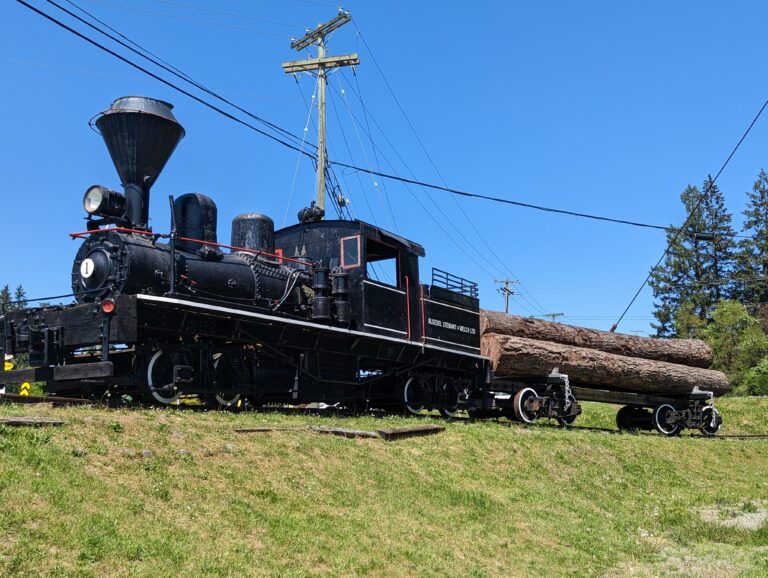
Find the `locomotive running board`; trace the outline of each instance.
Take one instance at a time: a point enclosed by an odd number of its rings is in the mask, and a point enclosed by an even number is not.
[[[277,322],[318,330],[328,331],[346,335],[377,339],[402,344],[406,344],[417,347],[454,354],[458,354],[478,359],[489,360],[488,357],[458,349],[452,349],[426,343],[419,342],[377,334],[364,332],[326,325],[285,317],[280,317],[243,310],[168,297],[137,294],[138,301],[144,301],[171,304],[232,315],[237,315],[267,321],[271,323]]]
[[[109,362],[84,363],[78,364],[4,371],[0,372],[0,385],[17,385],[25,382],[48,381],[69,381],[87,379],[95,379],[113,376],[113,363]]]

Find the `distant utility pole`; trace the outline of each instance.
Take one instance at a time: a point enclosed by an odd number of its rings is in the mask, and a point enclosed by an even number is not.
[[[314,30],[310,31],[303,37],[292,42],[290,46],[297,51],[301,51],[313,44],[317,44],[317,58],[285,62],[281,65],[285,73],[293,74],[305,71],[317,71],[318,85],[318,135],[316,192],[317,196],[317,205],[321,210],[325,211],[325,178],[327,162],[326,141],[326,70],[346,66],[354,66],[359,64],[359,59],[357,53],[345,55],[326,57],[326,37],[332,32],[352,20],[350,13],[345,11],[340,11],[338,15],[328,22],[319,24]]]
[[[550,313],[546,314],[543,314],[543,317],[550,319],[552,322],[556,322],[556,319],[560,317],[564,317],[565,313]]]
[[[520,284],[518,280],[511,280],[508,278],[506,278],[502,280],[494,280],[495,284],[503,285],[496,290],[500,293],[503,294],[504,298],[505,306],[505,313],[508,314],[509,306],[509,296],[520,294],[509,287],[512,285]]]

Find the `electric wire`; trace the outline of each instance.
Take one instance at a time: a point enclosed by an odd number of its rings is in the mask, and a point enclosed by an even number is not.
[[[308,107],[307,117],[303,132],[302,144],[300,147],[300,151],[296,163],[286,207],[282,223],[282,226],[285,227],[292,200],[300,164],[303,157],[303,145],[307,136],[312,113],[312,108]],[[317,88],[317,83],[313,92],[312,99],[314,101]]]
[[[294,151],[300,151],[299,147],[269,133],[243,120],[167,80],[105,46],[34,6],[30,4],[25,0],[16,0],[16,2],[24,6],[67,31],[134,68],[144,73],[165,85],[231,120],[256,132]],[[313,154],[303,151],[306,156],[314,158]],[[45,0],[50,3],[55,4],[52,0]],[[71,13],[64,8],[65,12]]]
[[[91,3],[145,14],[201,24],[263,35],[282,38],[286,38],[286,35],[282,34],[234,25],[184,16],[149,10],[132,6],[128,6],[102,0],[86,0]]]
[[[402,115],[442,184],[447,187],[447,183],[420,135],[419,134],[385,74],[355,20],[353,20],[357,35],[363,43],[375,66],[396,103]],[[477,227],[455,196],[451,195],[451,198],[471,228],[482,243],[503,269],[519,281],[519,278],[500,257]],[[543,311],[547,310],[531,295],[530,300]],[[531,294],[520,280],[519,286],[526,294]],[[356,83],[357,78],[355,74]]]
[[[236,13],[212,9],[194,5],[178,2],[171,0],[154,0],[155,2],[168,5],[190,9],[202,12],[248,20],[271,24],[285,27],[293,29],[303,29],[303,26],[297,24],[293,24],[257,17]]]
[[[87,26],[162,69],[187,82],[220,101],[247,115],[247,116],[272,129],[286,137],[297,142],[302,141],[299,137],[277,125],[243,108],[202,84],[183,71],[169,63],[126,36],[71,0],[63,0],[96,22],[124,40],[124,42],[70,11],[53,0],[45,0],[49,3]]]
[[[570,216],[644,228],[673,232],[682,230],[671,227],[603,216],[527,203],[483,194],[474,193],[388,173],[339,161],[329,161],[329,163],[344,168],[391,180],[415,185],[470,198],[476,198],[514,206]],[[154,79],[229,119],[271,139],[294,151],[298,151],[300,146],[294,146],[247,123],[151,72],[67,25],[23,0],[15,0],[19,3],[55,24]],[[198,88],[254,119],[277,131],[300,144],[302,138],[233,103],[220,95],[192,81],[188,75],[165,63],[174,75],[194,84]],[[152,60],[86,21],[78,17],[52,0],[45,0],[97,31],[146,59]],[[152,63],[162,68],[165,61],[155,57],[157,61]],[[76,7],[99,22],[103,23],[81,7]],[[689,234],[710,235],[706,232],[690,231]],[[313,154],[305,151],[305,156],[313,158]],[[305,143],[307,147],[317,148],[311,143]],[[141,46],[134,42],[128,40],[132,45]],[[110,27],[117,34],[126,37]],[[750,236],[734,236],[747,238]],[[64,0],[70,3],[74,5],[70,0]],[[373,116],[372,121],[377,124]]]
[[[710,191],[705,189],[702,193],[693,209],[691,210],[683,224],[673,237],[667,244],[662,254],[650,271],[622,313],[612,327],[610,331],[615,331],[640,294],[677,241],[681,234],[686,228],[695,215],[705,199],[709,196]],[[753,128],[768,106],[768,99],[766,99],[759,110],[750,123],[714,177],[711,181],[711,187],[715,185],[718,179]]]
[[[443,191],[462,196],[487,199],[492,201],[574,216],[635,226],[676,231],[675,235],[662,256],[652,270],[656,269],[684,230],[696,210],[691,213],[681,228],[675,229],[620,219],[611,218],[519,202],[486,195],[482,195],[390,174],[338,161],[329,161],[330,164],[402,182]],[[128,59],[23,0],[15,0],[20,4],[62,28],[127,64],[229,119],[250,129],[290,149],[300,152],[300,148],[264,131],[193,94]],[[714,178],[718,178],[747,136],[768,104],[767,100]],[[118,41],[103,31],[86,22],[51,0],[46,0],[103,34]],[[650,279],[649,275],[615,325],[623,319],[641,291]],[[304,155],[310,158],[316,158],[313,154],[304,151]],[[698,207],[706,196],[702,195]]]
[[[328,99],[331,103],[331,105],[338,123],[344,144],[350,159],[354,163],[354,159],[349,142],[347,138],[335,100],[332,97]],[[362,179],[359,172],[354,172],[357,178],[358,184],[370,213],[373,224],[378,226],[376,222],[375,212],[374,212],[369,199],[362,182]],[[344,176],[343,171],[341,176]]]
[[[339,161],[329,161],[330,164],[391,180],[415,185],[470,198],[475,198],[546,212],[631,226],[674,232],[683,230],[671,227],[568,210],[527,203],[483,194],[474,193],[388,173]],[[257,132],[295,151],[299,150],[299,146],[294,146],[256,128],[164,79],[97,42],[23,0],[16,1],[62,28],[158,81],[233,121]],[[277,131],[300,144],[302,138],[233,103],[218,94],[191,80],[188,75],[157,57],[145,49],[140,48],[157,60],[154,64],[164,69],[163,63],[172,70],[174,75],[194,84],[198,88],[254,119]],[[97,31],[146,59],[152,60],[86,21],[78,17],[52,0],[45,0]],[[64,0],[76,7],[135,46],[140,46],[69,0]],[[689,231],[688,233],[696,235],[711,235],[707,232]],[[733,235],[737,238],[749,238],[749,235]],[[305,143],[307,147],[317,148],[311,143]],[[305,156],[313,157],[314,155],[305,151]],[[373,116],[372,121],[377,124]]]
[[[381,166],[378,157],[375,146],[374,146],[372,133],[368,119],[368,109],[364,106],[364,102],[362,96],[362,91],[359,84],[357,75],[353,66],[352,71],[353,75],[362,106],[364,119],[366,123],[367,132],[371,145],[372,151],[377,168],[381,171]],[[392,206],[390,197],[386,187],[386,183],[382,179],[382,187],[391,218],[396,231],[399,233],[399,231]],[[346,97],[342,87],[342,94]],[[374,183],[377,189],[378,187],[377,183]]]
[[[406,189],[449,239],[479,268],[491,278],[495,278],[494,274],[486,268],[474,257],[468,254],[464,248],[456,240],[434,217],[430,211],[419,199],[417,195],[406,185]],[[496,268],[494,264],[478,249],[469,241],[463,233],[453,222],[429,193],[422,187],[423,192],[441,214],[447,222],[451,223],[455,231],[464,242],[492,268]],[[371,119],[399,160],[412,176],[413,172],[372,114]],[[371,135],[361,126],[362,131],[368,135],[374,149],[378,149],[383,159],[394,172],[394,167],[385,154],[375,143]],[[538,308],[542,313],[547,311],[542,306],[537,306],[522,293],[518,293],[514,297],[523,297],[534,309]],[[354,88],[350,85],[353,92],[360,102],[362,107],[366,106]],[[352,118],[353,125],[360,122],[352,111],[348,109]],[[533,310],[527,307],[523,308],[533,314]],[[516,303],[522,304],[522,301],[515,299]]]

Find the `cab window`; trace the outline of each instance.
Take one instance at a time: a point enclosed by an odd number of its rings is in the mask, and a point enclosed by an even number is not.
[[[341,257],[341,267],[344,269],[359,267],[361,265],[360,246],[360,236],[352,236],[350,237],[341,238],[341,245],[340,249]]]

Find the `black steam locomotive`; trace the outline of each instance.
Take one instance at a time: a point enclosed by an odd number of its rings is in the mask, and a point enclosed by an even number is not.
[[[45,381],[47,391],[58,395],[141,396],[162,404],[176,403],[182,395],[198,395],[208,403],[226,406],[240,405],[247,396],[249,404],[326,402],[384,407],[403,403],[410,411],[437,409],[448,416],[459,409],[488,409],[493,402],[487,394],[491,377],[487,359],[479,355],[479,293],[474,282],[434,269],[430,285],[420,282],[419,258],[425,255],[421,245],[359,220],[323,220],[315,207],[301,211],[299,223],[276,231],[270,217],[252,212],[234,218],[230,245],[217,242],[217,205],[207,196],[195,193],[172,199],[171,234],[157,234],[148,227],[150,190],[184,133],[166,102],[140,97],[119,98],[95,121],[117,169],[124,193],[94,185],[84,194],[88,230],[72,236],[84,239],[71,269],[75,305],[10,312],[0,318],[0,349],[9,354],[28,353],[32,369],[0,372],[0,386],[27,380]],[[373,268],[386,262],[395,276],[388,283],[377,279]]]

